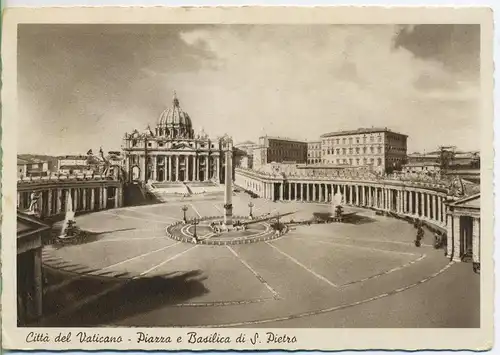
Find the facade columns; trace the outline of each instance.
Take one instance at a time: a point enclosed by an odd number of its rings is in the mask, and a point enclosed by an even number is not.
[[[167,174],[167,179],[168,181],[172,181],[172,157],[170,154],[167,158],[168,163]]]
[[[309,183],[307,183],[305,184],[306,188],[306,201],[309,202],[310,200],[309,187]]]
[[[153,171],[152,180],[154,181],[158,181],[157,168],[157,156],[155,155],[152,156],[153,164]]]
[[[176,167],[176,181],[180,181],[180,157],[179,155],[175,155],[176,165],[175,163]]]
[[[284,195],[284,182],[280,183],[280,201],[283,201]]]

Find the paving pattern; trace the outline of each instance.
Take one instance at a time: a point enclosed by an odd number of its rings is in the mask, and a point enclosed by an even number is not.
[[[479,326],[479,276],[467,268],[450,263],[442,251],[431,248],[431,234],[426,235],[423,247],[417,248],[412,244],[416,232],[411,224],[359,209],[354,223],[336,223],[293,227],[281,238],[249,244],[227,245],[203,245],[179,242],[166,236],[166,227],[182,219],[181,206],[188,205],[187,218],[221,215],[223,201],[210,200],[186,203],[174,203],[116,209],[77,217],[77,225],[93,234],[88,243],[61,247],[51,246],[44,248],[43,259],[50,279],[45,298],[51,313],[44,321],[46,325],[68,326],[81,325],[239,327],[312,327],[373,326],[369,312],[357,310],[381,303],[390,310],[383,314],[380,324],[405,327],[427,326],[466,327]],[[456,301],[468,315],[446,321],[448,314],[431,317],[432,323],[424,315],[412,317],[390,313],[391,299],[411,294],[412,305],[398,312],[420,313],[425,306],[414,300],[426,299],[442,288],[442,292],[459,287],[461,282],[469,282],[468,294]],[[282,221],[308,219],[316,212],[328,212],[331,206],[305,203],[275,203],[260,199],[252,199],[254,215],[280,213]],[[234,213],[241,216],[248,215],[249,196],[239,193],[233,200]],[[437,302],[452,302],[453,295],[443,294]],[[183,233],[192,234],[190,227],[183,227]],[[450,286],[450,279],[457,279],[457,285]]]

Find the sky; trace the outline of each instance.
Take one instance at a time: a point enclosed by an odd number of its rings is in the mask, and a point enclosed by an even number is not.
[[[316,141],[322,133],[364,127],[385,127],[408,135],[408,152],[429,151],[441,145],[455,145],[462,150],[480,150],[480,68],[479,25],[125,25],[20,25],[18,32],[18,76],[19,126],[18,153],[57,154],[84,154],[90,149],[118,150],[124,134],[135,129],[142,131],[149,124],[153,129],[162,111],[172,105],[172,96],[175,89],[182,108],[190,115],[196,132],[203,129],[214,138],[227,133],[237,142],[254,141],[264,134]]]

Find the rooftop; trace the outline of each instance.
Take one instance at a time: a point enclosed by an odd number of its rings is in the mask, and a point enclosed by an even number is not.
[[[17,159],[17,165],[33,164],[42,163],[46,162],[46,161],[39,159],[27,156],[18,156]]]
[[[267,136],[261,136],[259,139],[265,138],[270,139],[285,141],[293,142],[298,143],[302,143],[306,144],[307,142],[302,140],[290,138],[288,137],[273,136],[269,136],[265,135]]]
[[[61,159],[79,159],[81,160],[86,159],[84,160],[88,159],[88,156],[86,155],[67,155],[65,156],[59,156],[56,158]]]
[[[321,138],[323,138],[335,136],[350,135],[359,134],[376,133],[381,132],[388,132],[405,136],[407,137],[407,135],[392,131],[386,127],[382,128],[371,127],[373,128],[359,128],[355,130],[348,130],[332,132],[321,135]]]

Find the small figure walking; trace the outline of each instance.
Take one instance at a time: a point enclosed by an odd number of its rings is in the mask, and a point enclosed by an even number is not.
[[[424,231],[422,227],[423,226],[418,226],[416,238],[415,243],[416,248],[421,246],[421,240],[423,239],[424,235]]]

